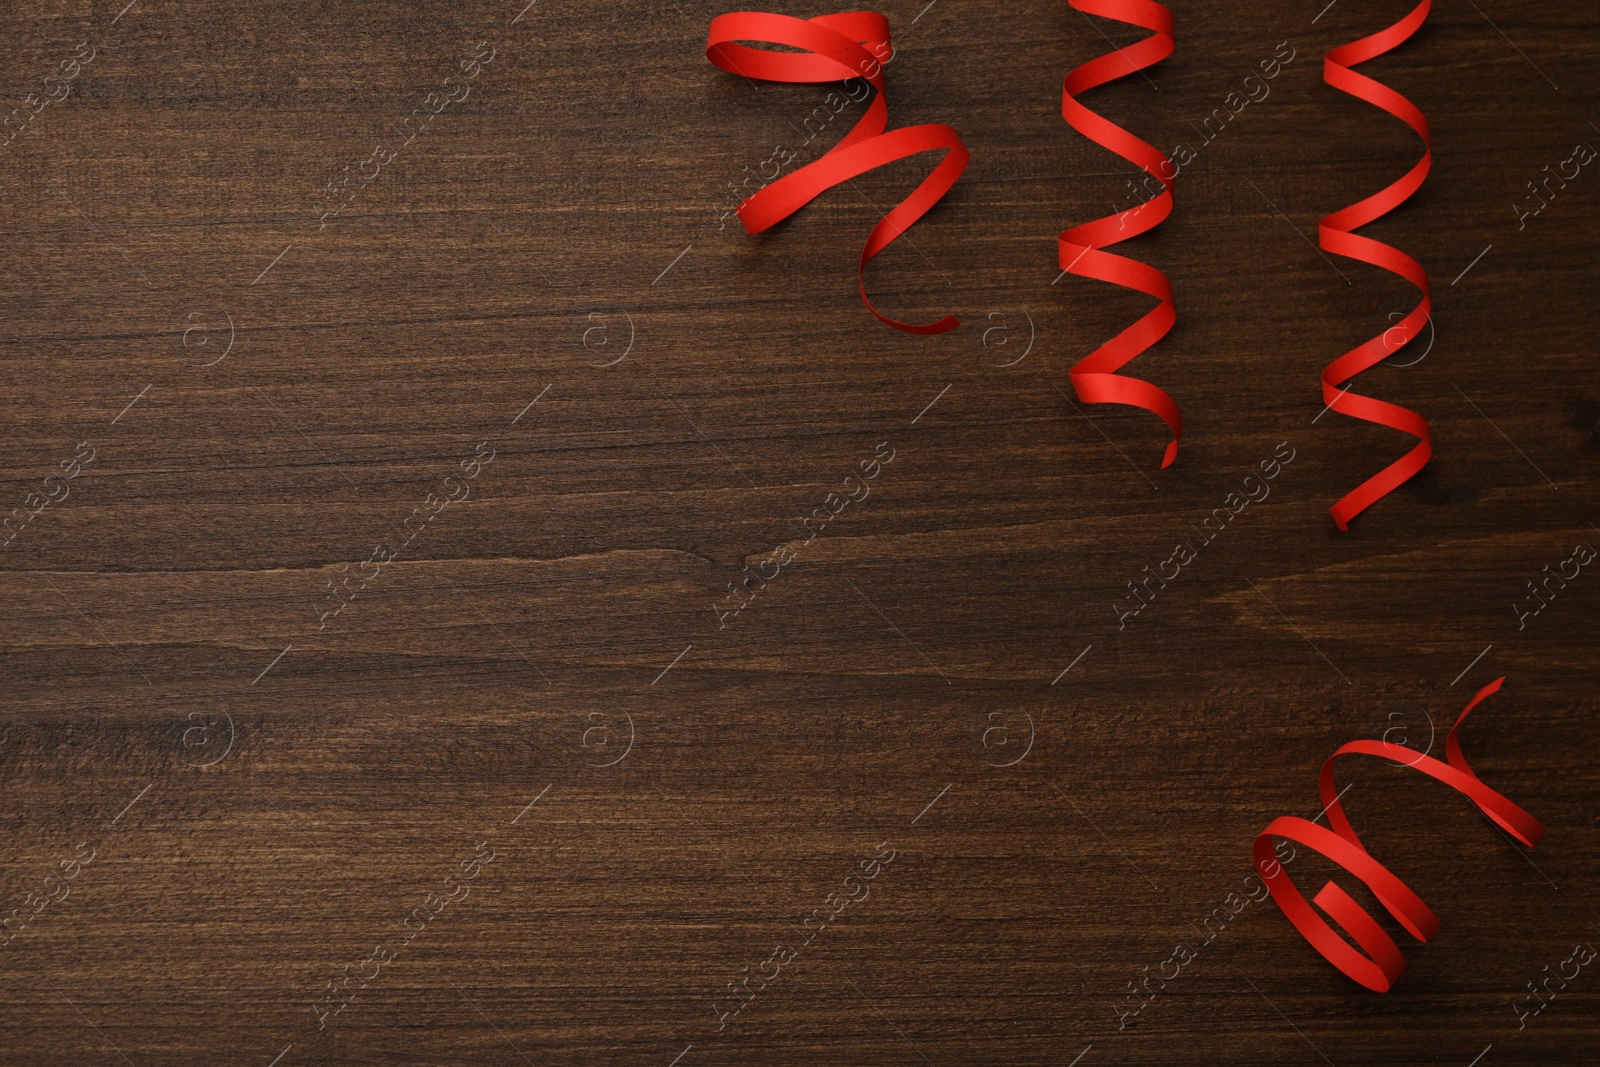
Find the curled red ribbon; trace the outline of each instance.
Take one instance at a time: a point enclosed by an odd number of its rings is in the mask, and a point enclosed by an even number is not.
[[[858,285],[864,305],[880,322],[907,332],[926,335],[947,332],[960,324],[951,314],[931,324],[906,324],[884,316],[874,309],[863,286],[865,265],[930,210],[956,182],[968,163],[969,154],[955,129],[943,124],[925,124],[886,132],[887,110],[882,63],[892,57],[887,18],[872,12],[847,12],[804,20],[786,15],[757,12],[738,12],[717,16],[709,27],[706,56],[717,67],[750,78],[789,83],[820,83],[862,77],[876,89],[872,103],[850,132],[821,158],[762,188],[741,203],[736,212],[748,234],[760,233],[793,214],[824,191],[885,164],[927,151],[948,150],[937,166],[901,203],[884,215],[869,234],[858,263]],[[797,48],[799,53],[751,48],[741,40]]]
[[[1285,916],[1318,952],[1344,974],[1369,989],[1386,993],[1405,969],[1404,960],[1395,942],[1353,898],[1333,881],[1326,882],[1312,901],[1348,933],[1362,952],[1345,940],[1305,899],[1274,856],[1274,835],[1308,846],[1358,878],[1406,930],[1423,943],[1439,931],[1438,919],[1414,892],[1366,851],[1341,807],[1332,772],[1334,760],[1346,753],[1382,757],[1425,773],[1464,794],[1487,818],[1525,845],[1533,847],[1543,835],[1544,827],[1523,809],[1483,783],[1467,764],[1456,736],[1461,724],[1479,702],[1502,687],[1503,676],[1483,687],[1465,707],[1446,738],[1447,763],[1408,747],[1381,741],[1355,741],[1342,746],[1322,765],[1320,791],[1332,830],[1294,816],[1278,817],[1254,841],[1253,853],[1256,866]]]
[[[1168,8],[1151,0],[1069,0],[1072,8],[1151,30],[1151,36],[1080,65],[1067,75],[1063,89],[1062,115],[1071,127],[1101,146],[1139,166],[1163,185],[1162,192],[1142,205],[1061,232],[1059,239],[1059,264],[1063,271],[1130,288],[1156,298],[1159,305],[1081,360],[1068,372],[1077,395],[1086,403],[1118,403],[1144,409],[1162,418],[1174,435],[1161,464],[1164,469],[1176,459],[1182,423],[1177,405],[1166,392],[1146,381],[1117,374],[1122,367],[1163,338],[1177,321],[1172,290],[1167,276],[1151,266],[1102,250],[1155,228],[1172,213],[1172,183],[1178,170],[1164,153],[1080,104],[1076,97],[1089,90],[1140,71],[1169,56],[1174,48],[1173,16]]]
[[[1427,272],[1418,262],[1393,247],[1352,232],[1397,208],[1419,188],[1431,168],[1431,133],[1426,118],[1408,99],[1381,83],[1353,71],[1351,67],[1388,52],[1409,39],[1426,20],[1432,0],[1421,0],[1417,7],[1391,27],[1329,51],[1325,56],[1324,81],[1399,118],[1421,137],[1425,148],[1422,157],[1403,177],[1381,190],[1319,221],[1319,241],[1321,249],[1374,265],[1404,277],[1422,291],[1419,304],[1402,322],[1331,362],[1320,376],[1325,403],[1334,411],[1405,432],[1420,439],[1411,450],[1336,502],[1329,510],[1338,528],[1346,531],[1350,520],[1420,471],[1433,455],[1428,422],[1422,416],[1398,405],[1350,393],[1340,386],[1402,348],[1418,336],[1432,314]],[[1397,331],[1402,339],[1396,346],[1390,344],[1389,335]]]

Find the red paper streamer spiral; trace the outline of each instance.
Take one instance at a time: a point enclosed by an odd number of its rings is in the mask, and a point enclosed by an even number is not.
[[[1158,305],[1080,361],[1068,372],[1077,395],[1086,403],[1118,403],[1146,410],[1162,418],[1174,435],[1161,464],[1164,469],[1176,459],[1182,422],[1177,405],[1167,393],[1147,381],[1117,374],[1122,367],[1163,338],[1177,321],[1172,289],[1167,276],[1151,266],[1102,250],[1155,228],[1172,213],[1172,183],[1178,170],[1164,153],[1080,104],[1076,97],[1092,89],[1140,71],[1169,56],[1174,48],[1173,18],[1170,9],[1152,0],[1069,0],[1072,8],[1151,30],[1151,36],[1080,65],[1067,75],[1063,89],[1062,116],[1074,130],[1143,169],[1164,185],[1160,194],[1139,206],[1063,231],[1059,238],[1059,264],[1063,271],[1130,288],[1158,299]]]
[[[862,77],[876,89],[872,103],[850,132],[821,158],[762,188],[742,202],[736,212],[747,233],[761,233],[796,212],[824,191],[885,164],[927,151],[946,150],[946,155],[908,197],[884,215],[869,234],[858,263],[858,288],[869,311],[884,324],[915,334],[939,334],[959,326],[959,320],[949,315],[933,323],[908,324],[880,315],[866,295],[863,276],[866,264],[930,210],[956,182],[968,163],[969,154],[956,130],[944,124],[928,124],[887,131],[887,109],[882,63],[892,57],[887,18],[872,12],[847,12],[804,20],[786,15],[757,12],[737,12],[719,16],[710,24],[706,56],[717,67],[750,78],[789,83],[821,83]],[[798,53],[748,47],[743,41],[803,49]]]
[[[1422,772],[1461,792],[1490,820],[1526,846],[1533,847],[1543,835],[1544,827],[1523,809],[1483,783],[1467,764],[1456,736],[1461,724],[1480,701],[1501,688],[1503,677],[1483,687],[1466,706],[1446,738],[1447,763],[1408,747],[1381,741],[1356,741],[1341,746],[1323,765],[1319,787],[1332,830],[1300,817],[1277,817],[1254,841],[1253,853],[1256,866],[1285,916],[1318,952],[1344,974],[1369,989],[1386,993],[1404,971],[1405,963],[1395,942],[1345,890],[1329,880],[1312,900],[1350,936],[1361,951],[1351,945],[1308,903],[1275,858],[1273,836],[1281,837],[1309,847],[1357,877],[1408,932],[1424,943],[1440,929],[1437,918],[1415,893],[1367,852],[1340,806],[1333,775],[1333,761],[1346,753],[1381,757]]]
[[[1350,68],[1388,52],[1409,39],[1426,20],[1432,0],[1421,0],[1417,7],[1391,27],[1329,51],[1325,56],[1324,79],[1328,84],[1373,105],[1406,123],[1424,142],[1423,156],[1404,176],[1382,190],[1319,221],[1319,243],[1323,250],[1374,265],[1404,277],[1422,291],[1419,304],[1402,322],[1331,362],[1321,374],[1324,402],[1334,411],[1404,432],[1420,439],[1407,453],[1336,502],[1329,510],[1340,530],[1347,530],[1349,521],[1420,471],[1433,455],[1428,424],[1419,414],[1395,404],[1350,393],[1342,385],[1401,349],[1419,335],[1432,314],[1427,272],[1418,262],[1394,247],[1352,232],[1397,208],[1419,188],[1431,168],[1431,133],[1426,118],[1408,99],[1382,84]],[[1390,335],[1398,332],[1400,343],[1391,344]]]

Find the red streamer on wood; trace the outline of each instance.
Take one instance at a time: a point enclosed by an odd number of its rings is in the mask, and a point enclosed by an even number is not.
[[[887,110],[882,64],[892,56],[887,18],[872,12],[848,12],[804,20],[786,15],[756,12],[737,12],[719,16],[710,24],[706,58],[723,69],[750,78],[789,83],[820,83],[863,77],[876,91],[870,107],[848,134],[821,158],[760,189],[740,204],[736,212],[748,234],[760,233],[793,214],[823,192],[882,165],[927,151],[946,150],[946,155],[909,196],[883,216],[869,234],[858,263],[858,288],[869,311],[884,324],[915,334],[939,334],[955,328],[960,321],[950,314],[931,324],[906,324],[879,314],[866,295],[863,276],[866,264],[930,210],[957,181],[970,157],[956,130],[943,124],[928,124],[887,131]],[[802,49],[800,53],[751,48],[741,40]]]
[[[1527,847],[1537,844],[1545,828],[1524,810],[1482,782],[1464,758],[1457,735],[1462,722],[1480,701],[1499,690],[1505,678],[1497,679],[1482,688],[1465,707],[1446,738],[1447,763],[1410,748],[1382,741],[1355,741],[1342,746],[1323,764],[1319,789],[1332,830],[1300,817],[1286,816],[1275,819],[1256,838],[1252,852],[1256,866],[1285,916],[1316,950],[1346,976],[1375,992],[1387,992],[1406,968],[1395,942],[1345,890],[1329,880],[1309,904],[1275,857],[1274,835],[1305,845],[1360,879],[1400,925],[1422,943],[1439,931],[1438,919],[1416,894],[1366,850],[1342,809],[1332,770],[1335,759],[1351,753],[1381,757],[1431,776],[1462,793],[1491,821]],[[1313,902],[1355,941],[1355,948],[1312,907]]]
[[[1409,451],[1336,502],[1329,510],[1339,530],[1347,530],[1349,521],[1423,469],[1433,454],[1428,421],[1408,408],[1369,397],[1351,394],[1346,383],[1415,340],[1431,318],[1431,297],[1426,271],[1417,261],[1389,245],[1352,232],[1397,208],[1420,187],[1431,167],[1431,136],[1426,117],[1408,99],[1382,84],[1350,68],[1387,52],[1407,41],[1426,20],[1432,0],[1421,0],[1417,7],[1391,27],[1329,51],[1325,56],[1324,79],[1328,84],[1376,106],[1406,123],[1424,142],[1423,156],[1404,176],[1378,192],[1319,221],[1319,241],[1321,249],[1374,265],[1403,277],[1421,290],[1420,302],[1402,321],[1327,365],[1321,376],[1324,402],[1334,411],[1409,434],[1420,439]]]
[[[1078,133],[1135,164],[1164,185],[1161,193],[1143,204],[1062,232],[1059,238],[1059,264],[1063,271],[1130,288],[1158,299],[1158,305],[1080,361],[1068,372],[1077,395],[1086,403],[1119,403],[1149,411],[1163,419],[1173,434],[1161,464],[1164,469],[1175,460],[1182,429],[1177,405],[1166,392],[1146,381],[1118,374],[1121,368],[1163,338],[1177,321],[1172,289],[1167,276],[1151,266],[1102,250],[1155,228],[1171,214],[1172,184],[1178,170],[1164,153],[1080,104],[1077,97],[1089,90],[1146,69],[1170,55],[1174,49],[1173,16],[1168,8],[1151,0],[1069,0],[1072,8],[1151,30],[1151,36],[1082,64],[1067,75],[1063,88],[1063,117]]]

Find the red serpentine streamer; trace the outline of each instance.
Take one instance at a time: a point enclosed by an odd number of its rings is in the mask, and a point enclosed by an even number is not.
[[[1346,531],[1350,520],[1420,471],[1433,455],[1428,421],[1408,408],[1352,393],[1341,386],[1414,340],[1431,317],[1431,297],[1426,271],[1418,262],[1393,247],[1352,232],[1397,208],[1419,188],[1431,168],[1431,135],[1426,117],[1408,99],[1381,83],[1353,71],[1351,67],[1384,54],[1408,40],[1426,20],[1432,0],[1421,0],[1417,7],[1391,27],[1331,50],[1325,55],[1324,79],[1327,84],[1374,105],[1406,123],[1424,142],[1423,156],[1404,176],[1382,190],[1319,221],[1319,243],[1323,250],[1368,263],[1401,276],[1422,290],[1419,304],[1402,322],[1331,362],[1320,375],[1325,403],[1333,410],[1369,422],[1399,430],[1420,439],[1410,451],[1337,501],[1329,510],[1338,528]],[[1388,337],[1397,331],[1402,340],[1392,346]]]
[[[917,188],[878,222],[868,236],[858,264],[858,284],[863,302],[879,321],[908,333],[941,334],[960,325],[951,314],[931,324],[905,324],[878,313],[866,295],[863,275],[866,264],[930,210],[957,181],[970,157],[956,130],[944,124],[928,124],[887,131],[887,109],[882,63],[892,58],[887,18],[874,12],[847,12],[805,20],[775,13],[737,12],[719,16],[709,26],[706,58],[724,70],[750,78],[789,83],[822,83],[862,77],[876,89],[871,105],[848,134],[823,157],[762,188],[742,202],[736,212],[747,233],[758,234],[790,216],[826,190],[888,163],[924,152],[945,149],[947,154]],[[746,46],[741,40],[797,48],[803,52],[779,52]]]
[[[1483,783],[1467,764],[1456,736],[1461,724],[1480,701],[1501,688],[1503,676],[1483,687],[1466,706],[1446,738],[1447,763],[1408,747],[1381,741],[1355,741],[1341,746],[1323,765],[1319,787],[1332,830],[1294,816],[1278,817],[1254,841],[1253,853],[1256,866],[1283,913],[1317,951],[1345,975],[1369,989],[1386,993],[1406,968],[1396,943],[1345,890],[1328,880],[1312,901],[1343,928],[1366,954],[1351,946],[1304,898],[1275,857],[1272,837],[1282,837],[1313,849],[1359,879],[1398,922],[1422,943],[1430,939],[1439,929],[1438,919],[1416,894],[1365,849],[1341,807],[1331,767],[1340,755],[1357,754],[1386,758],[1429,775],[1464,794],[1486,817],[1524,845],[1535,846],[1545,828],[1523,809]]]
[[[1063,271],[1129,288],[1156,298],[1160,304],[1080,361],[1068,372],[1077,395],[1086,403],[1119,403],[1149,411],[1163,419],[1174,435],[1161,464],[1164,469],[1176,459],[1182,421],[1176,404],[1166,392],[1145,381],[1117,374],[1122,367],[1163,338],[1177,321],[1172,289],[1167,276],[1155,268],[1102,250],[1155,228],[1172,213],[1172,183],[1178,170],[1164,153],[1080,104],[1076,98],[1084,92],[1140,71],[1171,55],[1175,45],[1171,10],[1153,0],[1069,0],[1072,8],[1151,30],[1153,35],[1079,65],[1065,77],[1061,113],[1075,131],[1140,167],[1164,185],[1161,194],[1138,206],[1064,231],[1059,236],[1059,264]]]

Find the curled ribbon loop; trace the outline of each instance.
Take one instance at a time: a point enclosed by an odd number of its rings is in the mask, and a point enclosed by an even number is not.
[[[1355,741],[1342,746],[1323,764],[1319,787],[1332,830],[1293,816],[1278,817],[1254,841],[1253,854],[1256,867],[1285,916],[1316,950],[1345,975],[1373,991],[1387,992],[1404,971],[1405,963],[1395,942],[1345,890],[1329,880],[1309,904],[1275,858],[1273,836],[1305,845],[1357,877],[1397,922],[1419,941],[1427,942],[1440,929],[1436,916],[1411,889],[1367,852],[1341,807],[1332,771],[1334,761],[1342,755],[1357,754],[1385,758],[1423,773],[1461,792],[1491,821],[1527,847],[1536,845],[1545,828],[1524,810],[1482,782],[1466,762],[1456,733],[1477,703],[1501,688],[1503,676],[1483,687],[1464,708],[1446,739],[1447,761],[1442,762],[1409,747],[1381,741]],[[1351,945],[1312,907],[1312,902],[1344,929],[1361,951]]]
[[[951,314],[933,323],[906,324],[882,315],[872,305],[864,286],[865,265],[927,213],[955,183],[970,159],[958,132],[944,124],[927,124],[888,131],[883,63],[892,58],[887,18],[872,12],[847,12],[805,20],[774,13],[738,12],[718,16],[710,24],[706,56],[717,67],[749,78],[788,83],[821,83],[862,77],[876,90],[871,104],[849,133],[823,157],[762,188],[742,202],[736,212],[747,233],[761,233],[794,213],[825,191],[885,164],[925,152],[945,149],[946,155],[913,192],[881,218],[867,237],[858,265],[858,285],[864,305],[880,322],[910,333],[927,335],[947,332],[960,324]],[[744,41],[802,49],[799,53],[749,47]]]
[[[1140,71],[1168,57],[1174,49],[1174,24],[1170,9],[1152,0],[1069,0],[1072,8],[1151,30],[1151,36],[1080,65],[1067,75],[1063,89],[1062,116],[1074,130],[1136,165],[1162,183],[1162,192],[1143,204],[1064,231],[1059,235],[1059,265],[1063,271],[1129,288],[1158,299],[1158,305],[1080,361],[1068,372],[1077,395],[1086,403],[1118,403],[1146,410],[1162,418],[1174,435],[1161,464],[1164,469],[1175,460],[1182,429],[1177,405],[1166,392],[1146,381],[1117,374],[1122,367],[1163,338],[1177,321],[1172,290],[1167,276],[1151,266],[1102,250],[1151,230],[1165,220],[1172,211],[1172,183],[1178,170],[1164,153],[1080,104],[1077,97],[1092,89]]]
[[[1421,415],[1395,404],[1349,393],[1343,385],[1414,340],[1431,317],[1431,297],[1426,271],[1417,261],[1391,246],[1352,232],[1397,208],[1421,186],[1431,167],[1431,135],[1426,116],[1407,99],[1381,83],[1350,68],[1388,52],[1409,39],[1427,18],[1432,0],[1421,0],[1417,7],[1391,27],[1328,51],[1325,56],[1324,82],[1377,107],[1406,123],[1423,141],[1424,153],[1406,174],[1382,190],[1320,220],[1318,241],[1323,250],[1374,265],[1406,278],[1422,292],[1420,302],[1400,323],[1331,362],[1320,375],[1324,401],[1334,411],[1410,434],[1420,440],[1407,453],[1336,502],[1329,510],[1338,528],[1347,531],[1349,521],[1420,471],[1433,455],[1429,425]],[[1398,331],[1401,341],[1393,345],[1388,337]]]

